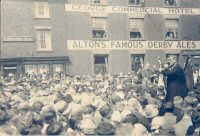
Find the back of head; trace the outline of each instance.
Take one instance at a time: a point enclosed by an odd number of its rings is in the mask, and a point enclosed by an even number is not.
[[[165,108],[165,112],[173,112],[174,108],[174,104],[171,102],[167,102],[166,104],[165,102],[164,110]]]
[[[54,123],[52,123],[48,126],[46,131],[47,135],[57,135],[61,134],[63,130],[63,126],[62,123],[56,122]]]
[[[33,118],[32,123],[35,125],[43,125],[43,116],[39,114],[38,115],[34,115]]]
[[[40,111],[44,105],[42,102],[38,101],[36,102],[32,105],[33,110],[36,111]]]
[[[52,121],[56,118],[56,114],[55,111],[49,111],[44,114],[44,118],[47,123]]]
[[[151,97],[155,98],[157,95],[157,90],[152,90],[150,93]]]
[[[3,125],[5,122],[6,124],[6,122],[8,119],[8,113],[4,112],[5,111],[0,111],[0,125]]]

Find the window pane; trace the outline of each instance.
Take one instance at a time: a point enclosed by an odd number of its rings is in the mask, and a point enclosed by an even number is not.
[[[178,35],[178,20],[176,19],[168,19],[166,20],[165,21],[165,27],[166,31],[165,36],[166,39],[178,39],[179,38]]]
[[[39,17],[45,17],[43,18],[49,17],[49,6],[48,2],[35,2],[35,13],[36,15],[34,16]]]
[[[106,18],[92,18],[92,38],[106,38],[106,32],[107,22]]]
[[[60,73],[64,71],[64,69],[63,64],[55,64],[53,65],[53,69],[54,75],[56,73]]]
[[[40,43],[41,41],[40,45],[41,43],[41,48],[46,48],[46,36],[45,32],[40,32]]]
[[[129,5],[141,5],[141,4],[140,0],[129,0]]]
[[[143,19],[130,19],[130,38],[136,38],[137,39],[144,38],[144,23]]]
[[[48,73],[49,71],[49,65],[47,64],[41,64],[43,65],[38,65],[38,73],[43,74],[44,73]]]
[[[106,4],[107,2],[107,0],[90,0],[93,2],[91,3],[102,4]]]
[[[32,74],[37,74],[37,66],[35,65],[25,65],[25,73]]]
[[[177,6],[177,0],[164,0],[165,6]]]
[[[108,72],[107,68],[108,70],[108,56],[94,56],[94,70],[95,74],[99,74],[99,73],[103,74],[107,74]]]
[[[38,45],[38,50],[51,50],[51,32],[48,30],[37,30],[37,45],[38,43],[37,47]]]
[[[100,3],[102,1],[98,0],[93,0],[93,3]]]

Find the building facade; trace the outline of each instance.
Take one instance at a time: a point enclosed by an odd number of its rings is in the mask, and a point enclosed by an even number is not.
[[[18,76],[25,73],[39,73],[48,72],[52,73],[59,72],[67,72],[69,60],[68,56],[67,43],[66,15],[65,10],[65,0],[56,0],[58,1],[51,0],[47,1],[23,0],[2,0],[1,3],[1,53],[1,71],[5,77],[10,73],[12,73]]]
[[[137,70],[147,63],[154,65],[158,65],[158,56],[164,64],[166,59],[169,55],[176,55],[183,59],[179,61],[185,61],[183,56],[187,56],[188,52],[193,56],[192,60],[197,67],[200,63],[199,55],[200,45],[200,0],[55,0],[28,0],[1,0],[1,28],[1,70],[5,76],[12,71],[18,75],[25,73],[39,73],[48,71],[51,73],[58,71],[62,71],[66,73],[77,74],[89,74],[108,73],[112,74],[121,72],[126,73]]]

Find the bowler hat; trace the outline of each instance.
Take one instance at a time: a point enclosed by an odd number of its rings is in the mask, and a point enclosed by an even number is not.
[[[64,98],[64,100],[68,103],[69,103],[73,100],[71,94],[67,94]]]
[[[140,96],[139,101],[142,106],[144,106],[148,104],[148,100],[146,99],[147,98],[141,97]]]
[[[102,117],[110,117],[112,113],[112,108],[107,104],[103,106],[100,108],[100,113]]]
[[[34,111],[40,111],[44,105],[42,102],[38,101],[34,103],[33,103],[32,107]]]
[[[112,124],[108,122],[102,122],[98,124],[97,130],[97,134],[102,135],[114,135],[115,134],[115,130]]]
[[[40,126],[35,125],[31,126],[29,129],[28,127],[29,135],[41,135],[42,134],[41,130],[42,131]]]
[[[0,125],[3,124],[9,119],[8,114],[7,112],[1,111],[0,112]]]
[[[112,94],[110,97],[110,101],[111,100],[113,104],[115,104],[121,100],[120,96],[116,94]]]
[[[70,119],[69,120],[69,127],[73,129],[77,128],[79,124],[81,119],[82,119],[82,117],[77,115],[72,115]]]
[[[122,122],[125,123],[131,123],[133,125],[137,123],[138,121],[138,119],[136,115],[131,113],[131,114],[126,115]]]
[[[47,127],[46,133],[49,135],[57,135],[61,134],[63,130],[63,126],[62,123],[56,122],[55,124],[55,122],[51,124]]]

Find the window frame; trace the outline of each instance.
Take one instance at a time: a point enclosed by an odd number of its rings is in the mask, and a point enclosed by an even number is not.
[[[166,0],[163,0],[163,6],[166,8],[175,8],[180,7],[180,0],[174,0],[178,3],[177,4],[176,6],[167,6],[165,3]]]
[[[64,64],[63,63],[59,63],[57,64],[53,64],[53,72],[54,74],[59,73],[64,73]],[[60,72],[56,71],[56,66],[61,66],[61,71]]]
[[[164,40],[167,41],[179,41],[181,39],[180,30],[180,19],[178,18],[165,18],[164,21]],[[173,38],[169,39],[166,38],[167,29],[168,29],[166,26],[166,20],[177,20],[177,29],[178,35],[177,33],[178,38],[174,39]],[[171,29],[172,29],[172,28],[171,27]]]
[[[49,7],[50,9],[49,4],[48,2],[36,1],[35,2],[34,6],[35,4],[35,18],[38,19],[36,18],[41,19],[49,19],[50,17],[50,11]],[[41,12],[44,12],[42,16],[40,13],[38,12],[40,12],[43,7],[43,11]]]
[[[102,0],[99,0],[100,1],[100,3],[94,3],[95,2],[95,0],[89,0],[92,5],[101,5],[101,6],[103,5],[105,6],[108,5],[108,0],[103,0],[103,1],[105,1],[105,2],[102,2]],[[102,3],[101,3],[102,2]]]
[[[37,48],[38,52],[43,51],[53,51],[52,48],[52,41],[51,30],[49,29],[36,29],[36,38]],[[44,33],[44,31],[46,35],[45,38],[46,40],[45,41],[46,47],[44,48],[42,48],[41,42],[41,34],[40,36],[41,32]],[[45,40],[43,39],[42,39],[43,42]]]
[[[98,73],[98,69],[95,68],[97,67],[102,68],[104,69],[99,69],[101,70],[100,73],[103,74],[108,74],[109,72],[109,55],[107,54],[94,54],[93,56],[94,60],[94,64],[93,62],[94,68],[94,74],[100,74]],[[105,63],[96,63],[95,65],[95,57],[104,57],[105,61],[104,59]]]
[[[48,69],[47,69],[46,73],[49,73],[50,71],[50,64],[49,63],[45,63],[43,64],[37,64],[37,68],[38,74],[42,74],[44,73],[40,71],[41,67],[40,66],[47,66]],[[47,67],[45,67],[45,68],[46,68]],[[42,67],[42,69],[43,69],[43,68]]]
[[[91,17],[91,39],[96,40],[107,40],[108,38],[108,29],[107,31],[108,27],[108,24],[107,17]],[[94,19],[105,19],[105,27],[99,28],[94,28],[93,25],[94,27],[93,20]],[[96,37],[93,37],[93,31],[96,31],[94,30],[98,31],[99,30],[100,31],[101,30],[105,31],[105,37],[100,38]]]
[[[144,5],[142,5],[144,1],[145,0],[139,0],[139,4],[137,5],[132,4],[131,6],[130,1],[132,0],[128,0],[128,6],[129,6],[142,7]]]
[[[129,39],[132,41],[136,41],[145,40],[145,36],[146,38],[145,33],[145,19],[140,17],[137,18],[131,17],[129,19],[129,32],[128,36],[129,34]],[[131,27],[131,20],[133,19],[142,20],[143,24],[143,31],[142,29],[143,33],[142,32],[143,36],[142,34],[143,37],[141,38],[131,38],[130,32],[131,34],[131,29],[134,29],[132,28]],[[140,26],[139,28],[133,28],[136,29],[140,30]],[[136,24],[136,26],[137,26],[137,25]],[[140,33],[141,33],[141,32],[140,31]]]

